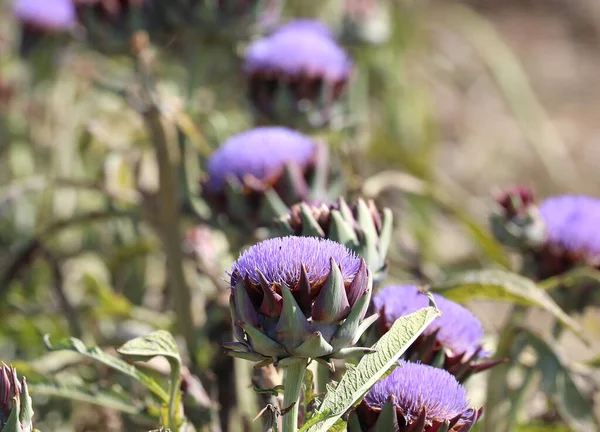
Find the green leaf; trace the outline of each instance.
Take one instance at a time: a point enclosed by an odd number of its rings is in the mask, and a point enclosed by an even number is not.
[[[82,341],[76,338],[71,338],[65,339],[53,345],[50,342],[49,335],[45,335],[44,342],[47,350],[52,351],[65,350],[69,350],[77,352],[82,355],[86,356],[130,377],[142,384],[164,402],[169,401],[169,395],[154,379],[138,370],[137,368],[122,360],[104,353],[100,348],[96,346],[88,348]]]
[[[136,338],[127,342],[116,351],[120,354],[127,357],[135,361],[147,361],[157,356],[164,356],[170,363],[174,362],[181,366],[181,359],[177,345],[172,335],[168,332],[164,330],[158,330],[146,336]]]
[[[455,276],[444,282],[431,286],[430,290],[438,293],[451,300],[464,304],[470,300],[479,298],[505,301],[522,305],[539,307],[549,312],[564,325],[581,337],[582,330],[578,323],[563,311],[548,294],[538,287],[532,280],[514,273],[494,269],[468,272]]]
[[[103,390],[87,386],[70,384],[66,385],[51,381],[36,383],[29,385],[30,392],[35,396],[39,395],[44,396],[61,398],[98,405],[132,415],[138,414],[141,410],[141,407],[131,401],[131,397],[111,391]]]
[[[182,397],[180,388],[181,376],[181,359],[176,342],[173,337],[169,332],[163,330],[159,330],[143,337],[139,337],[127,342],[116,351],[123,355],[135,361],[148,361],[157,356],[164,356],[169,362],[171,370],[170,375],[170,386],[167,409],[163,414],[163,422],[175,431],[179,431],[179,426],[184,422],[181,417],[180,402]]]
[[[356,367],[349,368],[337,386],[329,391],[311,422],[302,428],[301,432],[328,431],[344,413],[363,397],[366,393],[396,362],[405,351],[431,322],[441,314],[436,307],[426,307],[412,314],[401,317],[394,323],[392,328],[372,347],[378,351],[363,357]]]
[[[538,286],[545,291],[549,291],[559,287],[571,287],[583,282],[590,281],[600,283],[600,271],[589,267],[579,267],[557,276],[551,277],[537,284]]]
[[[558,357],[552,348],[541,338],[527,329],[521,329],[528,343],[538,353],[537,369],[541,372],[544,391],[554,402],[560,415],[573,430],[580,431],[595,431],[600,430],[600,424],[594,413],[593,399],[583,394],[576,385],[569,370]]]
[[[311,370],[307,369],[305,373],[302,385],[302,412],[304,413],[304,417],[305,421],[306,421],[312,417],[314,413],[314,408],[316,396],[315,391],[315,387],[314,376]]]

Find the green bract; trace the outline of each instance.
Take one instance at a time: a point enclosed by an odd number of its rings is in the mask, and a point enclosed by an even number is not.
[[[33,413],[32,403],[24,376],[20,382],[14,368],[2,363],[0,370],[0,432],[31,432],[33,429],[32,421]]]

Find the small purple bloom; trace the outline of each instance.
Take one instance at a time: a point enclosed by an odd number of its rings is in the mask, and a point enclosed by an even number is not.
[[[441,369],[422,364],[400,361],[400,365],[387,377],[376,383],[365,397],[361,406],[358,411],[359,413],[383,408],[391,397],[394,402],[398,418],[399,430],[408,430],[407,427],[416,422],[424,413],[425,419],[425,431],[429,427],[438,425],[443,422],[457,420],[456,425],[472,423],[477,416],[475,410],[469,407],[466,390],[451,374]]]
[[[300,32],[304,31],[312,33],[315,33],[328,38],[334,39],[334,35],[330,28],[326,26],[323,22],[317,20],[311,19],[295,19],[278,28],[275,33],[280,34],[289,31],[296,32]]]
[[[243,277],[247,277],[256,285],[260,284],[259,270],[270,284],[284,284],[289,287],[295,287],[300,279],[300,271],[302,264],[306,268],[309,284],[321,283],[328,276],[330,269],[330,261],[332,257],[340,267],[345,280],[350,281],[358,271],[360,265],[360,261],[356,254],[340,244],[330,240],[312,237],[298,237],[290,236],[266,240],[255,245],[243,252],[233,266],[232,275],[238,274]],[[233,279],[231,285],[236,285]]]
[[[480,322],[468,309],[437,294],[433,294],[436,303],[443,315],[429,325],[423,334],[428,335],[436,334],[437,341],[453,356],[469,357],[481,349],[481,341],[484,334]],[[428,306],[428,298],[418,290],[417,286],[409,285],[393,285],[382,288],[373,298],[373,303],[376,311],[380,312],[386,324],[390,325],[400,317],[415,312],[420,309]]]
[[[549,198],[543,201],[538,208],[546,228],[547,240],[551,246],[555,246],[575,256],[580,256],[594,261],[600,257],[600,199],[579,195],[563,195]]]
[[[75,7],[72,0],[16,0],[13,6],[14,15],[25,23],[45,29],[58,31],[70,28],[75,24],[76,20]]]
[[[344,50],[332,39],[321,31],[310,30],[310,26],[304,25],[292,24],[290,28],[278,31],[267,37],[254,42],[246,50],[246,71],[251,74],[258,73],[279,73],[291,78],[298,78],[302,76],[317,77],[333,82],[348,79],[352,66],[352,62]]]
[[[308,137],[296,131],[281,127],[260,127],[236,135],[228,139],[209,159],[207,169],[209,177],[207,187],[213,192],[218,192],[223,188],[228,177],[234,177],[243,183],[245,176],[251,176],[258,180],[266,182],[272,181],[282,173],[284,166],[287,162],[292,162],[298,165],[301,169],[305,169],[314,159],[316,151],[316,144]]]

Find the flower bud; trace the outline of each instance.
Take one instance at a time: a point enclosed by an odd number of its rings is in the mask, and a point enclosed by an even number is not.
[[[367,327],[377,319],[377,315],[364,319],[371,298],[372,284],[371,272],[364,261],[342,245],[329,240],[312,237],[297,237],[292,236],[265,240],[246,250],[233,265],[231,272],[231,291],[230,304],[237,342],[224,345],[228,355],[259,361],[263,364],[282,361],[290,361],[294,358],[313,358],[326,361],[331,358],[340,358],[359,353],[371,352],[369,348],[359,348],[353,347]]]
[[[370,390],[356,410],[356,414],[360,424],[359,429],[350,427],[349,432],[365,432],[374,430],[404,432],[428,432],[449,431],[456,432],[470,430],[480,417],[483,409],[477,410],[470,408],[466,390],[454,377],[444,370],[422,364],[399,361],[399,365],[390,375],[376,383]]]
[[[354,251],[367,262],[368,267],[373,270],[375,286],[385,278],[387,268],[386,259],[387,251],[391,240],[393,216],[390,209],[384,208],[381,213],[372,200],[366,201],[359,199],[351,208],[341,196],[334,204],[329,205],[322,203],[302,203],[292,206],[289,213],[285,215],[278,220],[280,231],[285,235],[308,236],[314,236],[327,238],[342,244]]]
[[[486,361],[488,354],[482,347],[483,330],[479,321],[468,309],[437,294],[433,294],[434,299],[442,315],[426,328],[422,335],[410,346],[405,355],[407,360],[420,362],[444,368],[462,382],[474,373],[489,369],[503,361]],[[377,292],[373,298],[374,310],[380,314],[377,329],[380,336],[386,333],[397,319],[428,306],[429,300],[427,296],[421,293],[416,286],[408,285],[392,285],[383,288]]]
[[[352,68],[352,63],[348,55],[319,23],[303,20],[285,25],[269,36],[254,42],[247,48],[245,55],[245,67],[248,83],[249,98],[259,113],[280,123],[313,127],[320,127],[329,123],[340,111],[337,105],[347,86]]]
[[[234,136],[225,142],[210,158],[207,165],[207,177],[203,183],[203,194],[218,212],[227,214],[231,219],[244,226],[251,227],[272,222],[273,218],[280,216],[288,211],[288,206],[323,192],[327,169],[325,147],[317,143],[310,138],[295,131],[280,127],[260,127]]]
[[[0,367],[0,432],[12,432],[17,430],[21,432],[31,432],[33,429],[32,421],[33,413],[32,402],[28,392],[26,381],[24,376],[20,382],[14,368],[2,363]]]

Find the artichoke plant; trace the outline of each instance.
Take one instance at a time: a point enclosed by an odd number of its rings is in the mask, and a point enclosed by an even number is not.
[[[441,317],[435,320],[409,348],[404,357],[409,360],[442,367],[456,377],[458,381],[463,382],[474,373],[486,370],[502,362],[504,360],[487,360],[489,353],[481,346],[484,333],[480,322],[468,309],[437,294],[432,294],[437,306],[442,313]],[[380,316],[377,325],[377,332],[380,337],[387,332],[398,318],[407,315],[427,306],[430,300],[414,285],[391,285],[383,288],[374,295],[372,302],[375,310]]]
[[[378,382],[372,387],[356,410],[356,415],[349,423],[349,432],[375,431],[406,432],[468,432],[481,416],[482,410],[470,408],[465,388],[451,375],[447,371],[423,364],[399,361],[399,365],[390,375]]]
[[[327,155],[325,147],[299,132],[281,127],[260,127],[236,135],[228,139],[210,158],[207,165],[207,177],[202,183],[204,195],[218,213],[225,214],[239,224],[249,227],[271,223],[274,218],[280,216],[288,211],[288,206],[310,197],[324,194],[328,169],[327,164]]]
[[[245,52],[245,71],[247,76],[249,97],[253,105],[260,114],[279,123],[312,127],[320,127],[329,123],[340,111],[338,102],[345,91],[352,71],[353,64],[348,55],[333,39],[330,32],[323,30],[323,25],[302,20],[298,23],[293,21],[270,35],[251,43]]]
[[[354,251],[364,259],[374,275],[374,283],[376,287],[385,277],[387,266],[386,257],[392,234],[393,215],[389,208],[385,208],[380,212],[372,200],[366,201],[359,198],[354,206],[349,206],[341,196],[334,204],[315,203],[305,202],[292,206],[289,213],[278,219],[279,230],[283,235],[312,236],[327,238],[342,244]]]
[[[32,401],[29,395],[25,377],[20,381],[14,368],[2,363],[0,370],[0,432],[29,432],[33,431],[32,419],[33,415]]]
[[[365,262],[341,244],[326,239],[292,236],[265,240],[246,250],[234,264],[231,273],[231,314],[238,342],[224,345],[229,355],[268,364],[273,362],[292,363],[294,358],[326,360],[370,351],[370,349],[353,347],[367,327],[377,319],[377,314],[365,318],[371,297],[372,285],[371,272]]]

